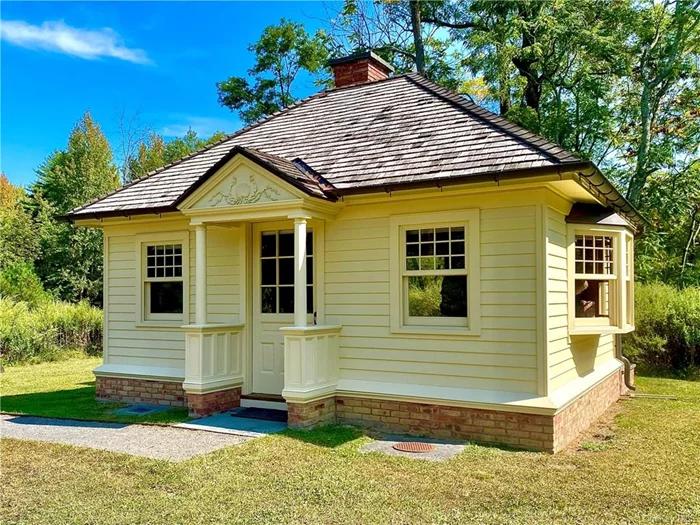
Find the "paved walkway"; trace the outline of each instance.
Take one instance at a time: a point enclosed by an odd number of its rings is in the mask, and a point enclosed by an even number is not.
[[[180,461],[199,455],[209,453],[227,446],[242,444],[253,437],[160,426],[82,421],[24,416],[0,415],[0,437],[42,441],[80,446],[163,460]]]

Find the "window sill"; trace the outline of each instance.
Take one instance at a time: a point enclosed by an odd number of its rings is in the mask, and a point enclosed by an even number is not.
[[[587,326],[585,327],[578,327],[569,330],[569,336],[588,335],[622,334],[633,332],[635,327],[625,326],[623,329],[615,326]]]
[[[136,322],[135,325],[136,328],[152,328],[161,329],[180,328],[183,324],[183,320],[182,319],[178,320],[151,320]]]
[[[392,329],[391,333],[396,334],[422,336],[441,336],[464,337],[478,337],[481,335],[480,331],[462,327],[452,327],[412,326],[408,325]]]

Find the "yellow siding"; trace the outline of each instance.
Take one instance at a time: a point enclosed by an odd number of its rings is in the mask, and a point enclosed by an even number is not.
[[[107,320],[106,333],[105,364],[124,365],[181,370],[184,378],[184,356],[185,334],[179,325],[161,327],[139,326],[136,310],[140,285],[137,281],[136,265],[140,263],[137,248],[138,235],[167,231],[186,231],[190,229],[187,221],[169,222],[163,223],[157,220],[146,224],[106,227],[105,232],[107,236],[106,299]],[[214,228],[209,229],[207,240],[209,305],[208,310],[208,322],[217,323],[231,322],[238,319],[239,270],[240,263],[238,238],[239,228]],[[190,258],[189,263],[190,285],[190,320],[194,323],[194,277],[195,273],[194,232],[190,231]]]
[[[208,227],[207,236],[207,323],[231,323],[239,320],[240,269],[239,240],[240,228]],[[195,252],[196,248],[195,231],[190,231],[190,322],[195,323]]]
[[[564,215],[548,207],[547,222],[547,281],[548,376],[550,392],[579,377],[583,377],[614,357],[613,344],[613,336],[609,334],[600,336],[596,335],[570,337],[568,333],[568,305],[567,232],[567,227]]]
[[[481,304],[482,327],[480,336],[468,337],[435,335],[415,336],[390,332],[390,251],[399,248],[390,245],[390,215],[464,209],[481,206],[478,199],[456,199],[443,196],[437,199],[377,205],[349,206],[335,220],[326,223],[326,294],[326,323],[343,325],[340,341],[340,379],[414,384],[418,385],[536,393],[537,387],[535,231],[537,226],[535,204],[501,207],[496,203],[480,210]]]

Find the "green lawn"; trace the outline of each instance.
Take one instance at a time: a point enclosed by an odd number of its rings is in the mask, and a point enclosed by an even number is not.
[[[0,411],[8,413],[28,414],[40,416],[121,422],[171,423],[188,420],[186,408],[177,408],[155,414],[144,416],[114,415],[113,410],[126,406],[127,404],[98,402],[95,397],[95,378],[91,371],[101,363],[101,358],[76,358],[68,360],[23,366],[8,367],[4,373],[0,375]]]
[[[576,446],[555,456],[469,445],[463,453],[443,463],[431,463],[376,454],[360,454],[358,448],[370,439],[354,429],[341,427],[278,434],[179,463],[170,463],[59,445],[11,440],[2,440],[2,485],[0,508],[3,523],[340,523],[460,523],[509,524],[700,523],[700,383],[663,379],[639,378],[640,392],[678,395],[679,401],[637,399],[624,402],[607,417]],[[11,384],[12,369],[3,380],[3,393],[16,394]],[[90,365],[79,363],[87,371]]]

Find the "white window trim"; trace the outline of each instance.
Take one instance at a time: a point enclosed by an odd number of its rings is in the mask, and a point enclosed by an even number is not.
[[[568,235],[568,249],[567,253],[568,265],[568,301],[569,335],[580,335],[626,333],[634,330],[634,326],[627,323],[627,296],[625,287],[628,277],[633,280],[633,258],[629,264],[632,275],[627,277],[627,240],[633,235],[624,227],[577,224],[569,224],[567,229]],[[613,263],[614,273],[608,276],[598,275],[576,274],[575,261],[575,245],[576,235],[607,235],[613,237]],[[575,308],[575,280],[587,278],[610,281],[609,316],[606,318],[577,318]]]
[[[417,214],[395,215],[390,217],[390,317],[392,333],[423,335],[434,335],[479,336],[481,328],[480,253],[480,238],[479,209],[444,212],[433,212]],[[430,228],[447,226],[465,226],[466,267],[468,276],[467,299],[468,326],[444,325],[450,323],[450,319],[431,319],[424,325],[406,324],[407,303],[407,296],[404,292],[403,273],[401,269],[405,259],[405,239],[403,233],[407,228],[423,227]],[[455,274],[463,275],[461,270]]]
[[[189,322],[189,305],[190,301],[189,284],[189,261],[190,257],[189,246],[189,231],[174,231],[172,232],[159,232],[137,235],[135,243],[136,267],[136,327],[153,328],[168,328],[179,327]],[[148,297],[146,282],[146,268],[147,264],[146,249],[147,245],[156,245],[159,244],[182,244],[183,314],[148,314],[146,304]]]

